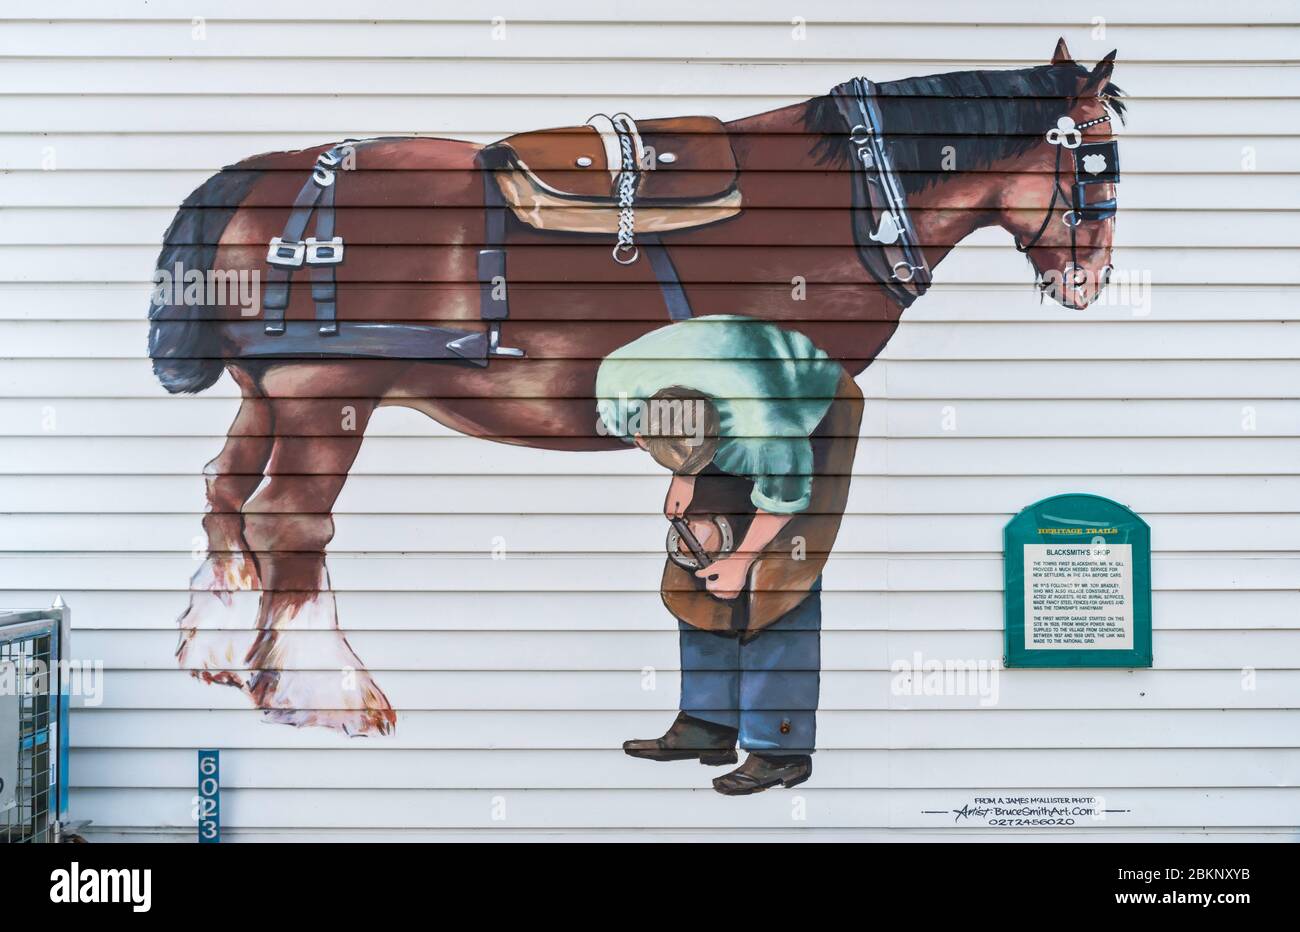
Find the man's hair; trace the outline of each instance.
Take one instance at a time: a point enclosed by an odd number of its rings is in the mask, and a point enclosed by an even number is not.
[[[704,469],[713,459],[717,451],[720,421],[717,409],[711,398],[701,392],[679,386],[670,386],[659,391],[648,400],[645,415],[646,431],[641,434],[646,449],[657,462],[677,474],[693,475]]]

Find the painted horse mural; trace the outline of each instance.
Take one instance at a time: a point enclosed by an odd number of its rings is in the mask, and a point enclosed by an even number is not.
[[[595,377],[605,357],[644,335],[688,318],[739,315],[801,335],[852,377],[870,365],[949,251],[978,228],[1001,227],[1026,256],[1043,291],[1067,307],[1084,309],[1105,286],[1110,264],[1119,158],[1109,117],[1124,115],[1120,91],[1111,82],[1114,52],[1090,69],[1073,61],[1062,39],[1048,64],[1016,70],[968,71],[879,83],[850,80],[825,96],[723,124],[708,116],[636,122],[622,113],[578,127],[521,134],[490,146],[443,138],[378,138],[254,156],[213,176],[187,198],[165,236],[158,273],[190,281],[257,271],[265,284],[253,317],[232,306],[157,296],[150,309],[150,354],[162,385],[172,393],[200,392],[228,372],[243,396],[225,446],[205,468],[207,557],[192,581],[190,605],[180,619],[179,665],[207,681],[240,689],[272,721],[334,728],[353,735],[389,732],[396,713],[340,630],[324,554],[335,530],[331,512],[363,441],[367,421],[380,405],[407,406],[471,437],[552,450],[591,451],[629,448],[622,439],[598,429]]]

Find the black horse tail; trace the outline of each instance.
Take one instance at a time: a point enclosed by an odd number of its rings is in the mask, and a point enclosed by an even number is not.
[[[165,235],[154,278],[155,294],[149,309],[149,351],[155,373],[168,393],[197,393],[215,384],[223,369],[220,334],[215,320],[205,319],[205,306],[176,303],[175,293],[184,291],[176,275],[199,269],[205,276],[212,268],[221,234],[261,173],[236,167],[226,169],[206,181],[185,199]],[[159,282],[178,282],[175,287],[162,287]]]

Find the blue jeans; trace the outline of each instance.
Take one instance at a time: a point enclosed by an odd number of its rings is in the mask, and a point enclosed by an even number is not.
[[[745,644],[737,637],[699,630],[679,621],[682,677],[680,709],[695,718],[738,729],[741,749],[768,754],[810,754],[814,749],[820,674],[820,579],[804,601]]]

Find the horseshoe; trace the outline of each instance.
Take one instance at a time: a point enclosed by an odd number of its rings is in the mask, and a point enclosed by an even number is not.
[[[681,519],[671,519],[669,532],[665,544],[668,557],[676,564],[684,569],[692,571],[708,566],[717,560],[730,554],[734,548],[734,536],[731,525],[724,515],[713,515],[712,521],[719,534],[719,541],[716,547],[716,553],[711,554],[703,547],[690,529],[688,521]],[[681,552],[680,546],[684,541],[691,552],[689,556]]]

